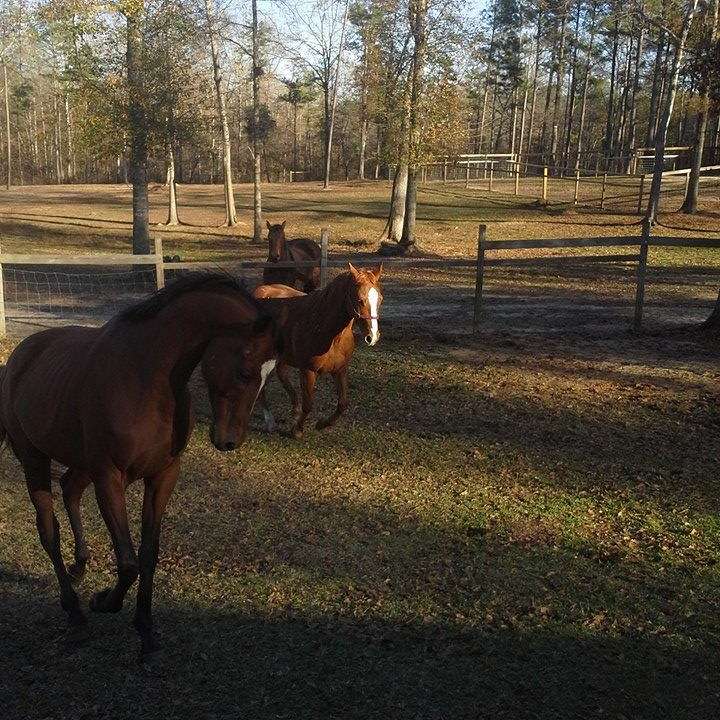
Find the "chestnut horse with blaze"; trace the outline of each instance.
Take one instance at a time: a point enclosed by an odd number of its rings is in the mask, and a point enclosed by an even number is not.
[[[244,288],[227,275],[205,275],[182,278],[96,328],[68,327],[51,329],[31,336],[16,346],[0,378],[0,435],[7,438],[24,471],[42,545],[52,562],[60,588],[61,603],[73,626],[85,621],[69,572],[62,558],[58,523],[54,514],[51,487],[51,460],[69,468],[63,483],[64,494],[75,495],[79,522],[79,497],[86,484],[93,482],[100,511],[110,533],[117,561],[117,583],[93,596],[89,607],[96,612],[119,612],[127,592],[139,575],[135,623],[145,653],[156,649],[151,610],[153,579],[158,557],[161,520],[179,473],[181,452],[185,449],[193,425],[188,380],[203,356],[207,361],[205,372],[213,409],[213,443],[220,449],[232,449],[243,440],[255,400],[275,360],[277,339],[273,322]],[[134,549],[127,518],[125,491],[130,482],[145,480],[139,558]]]
[[[284,285],[262,285],[253,290],[254,297],[262,301],[276,321],[282,341],[276,372],[290,398],[295,413],[290,433],[296,438],[301,437],[306,419],[312,408],[316,382],[319,375],[325,373],[331,374],[335,382],[337,397],[337,409],[328,417],[319,421],[315,427],[323,429],[334,425],[348,407],[348,368],[355,346],[353,328],[356,321],[364,326],[365,342],[371,347],[379,341],[379,313],[383,298],[379,282],[383,266],[368,270],[357,269],[349,263],[349,270],[340,274],[324,288],[307,295]],[[267,432],[273,432],[275,424],[263,387],[259,399],[263,411]],[[289,371],[291,367],[299,369],[301,393],[299,397],[291,381]]]
[[[280,224],[271,224],[267,221],[268,235],[268,265],[279,263],[316,263],[310,267],[265,267],[263,274],[263,284],[282,284],[309,293],[320,287],[320,270],[321,248],[316,242],[306,239],[287,240],[285,234],[285,220]]]

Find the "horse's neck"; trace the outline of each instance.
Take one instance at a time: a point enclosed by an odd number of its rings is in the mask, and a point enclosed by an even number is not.
[[[136,341],[146,368],[151,375],[166,376],[174,391],[179,391],[187,384],[194,369],[199,363],[208,344],[229,322],[226,306],[224,313],[221,304],[203,303],[202,312],[197,306],[197,297],[189,294],[160,311],[154,318],[138,323],[137,332],[141,339]]]
[[[348,307],[347,296],[349,289],[349,280],[343,276],[339,276],[323,290],[317,291],[308,296],[308,310],[305,319],[305,325],[308,332],[308,339],[322,349],[318,352],[323,352],[332,342],[353,320],[353,316]]]

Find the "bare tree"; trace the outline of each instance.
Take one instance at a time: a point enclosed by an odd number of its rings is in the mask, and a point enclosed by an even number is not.
[[[222,131],[223,153],[224,190],[226,216],[225,225],[232,226],[237,225],[237,218],[232,180],[232,162],[230,133],[224,92],[220,59],[219,34],[217,26],[218,20],[214,0],[204,0],[208,38],[210,45],[217,109]]]

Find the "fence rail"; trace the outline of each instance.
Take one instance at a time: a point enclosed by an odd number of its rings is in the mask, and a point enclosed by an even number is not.
[[[473,268],[476,276],[474,298],[473,329],[478,330],[483,314],[483,291],[485,268],[510,264],[517,265],[544,265],[570,262],[597,263],[617,263],[638,262],[637,270],[634,327],[640,329],[642,320],[648,249],[654,247],[720,249],[720,238],[690,238],[666,236],[651,236],[649,223],[644,219],[640,234],[636,236],[513,240],[486,240],[486,225],[479,226],[476,258],[353,258],[352,264],[359,267],[375,266],[381,261],[386,267]],[[80,255],[0,253],[0,335],[6,335],[5,295],[2,268],[9,265],[51,266],[66,265],[96,266],[103,267],[154,266],[155,285],[159,289],[165,285],[165,272],[217,269],[230,264],[233,268],[258,270],[268,268],[321,267],[321,285],[326,285],[329,268],[346,268],[348,260],[328,259],[329,230],[324,228],[321,235],[321,259],[315,262],[217,261],[175,262],[166,261],[163,256],[161,239],[155,239],[155,253],[145,255],[121,254]],[[638,246],[639,252],[592,255],[558,255],[518,258],[514,257],[486,258],[486,252],[506,250],[596,248],[622,248]]]

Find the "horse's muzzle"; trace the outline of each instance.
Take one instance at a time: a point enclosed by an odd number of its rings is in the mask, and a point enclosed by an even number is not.
[[[371,347],[378,343],[380,336],[380,332],[370,335],[365,335],[364,340],[367,345]]]

